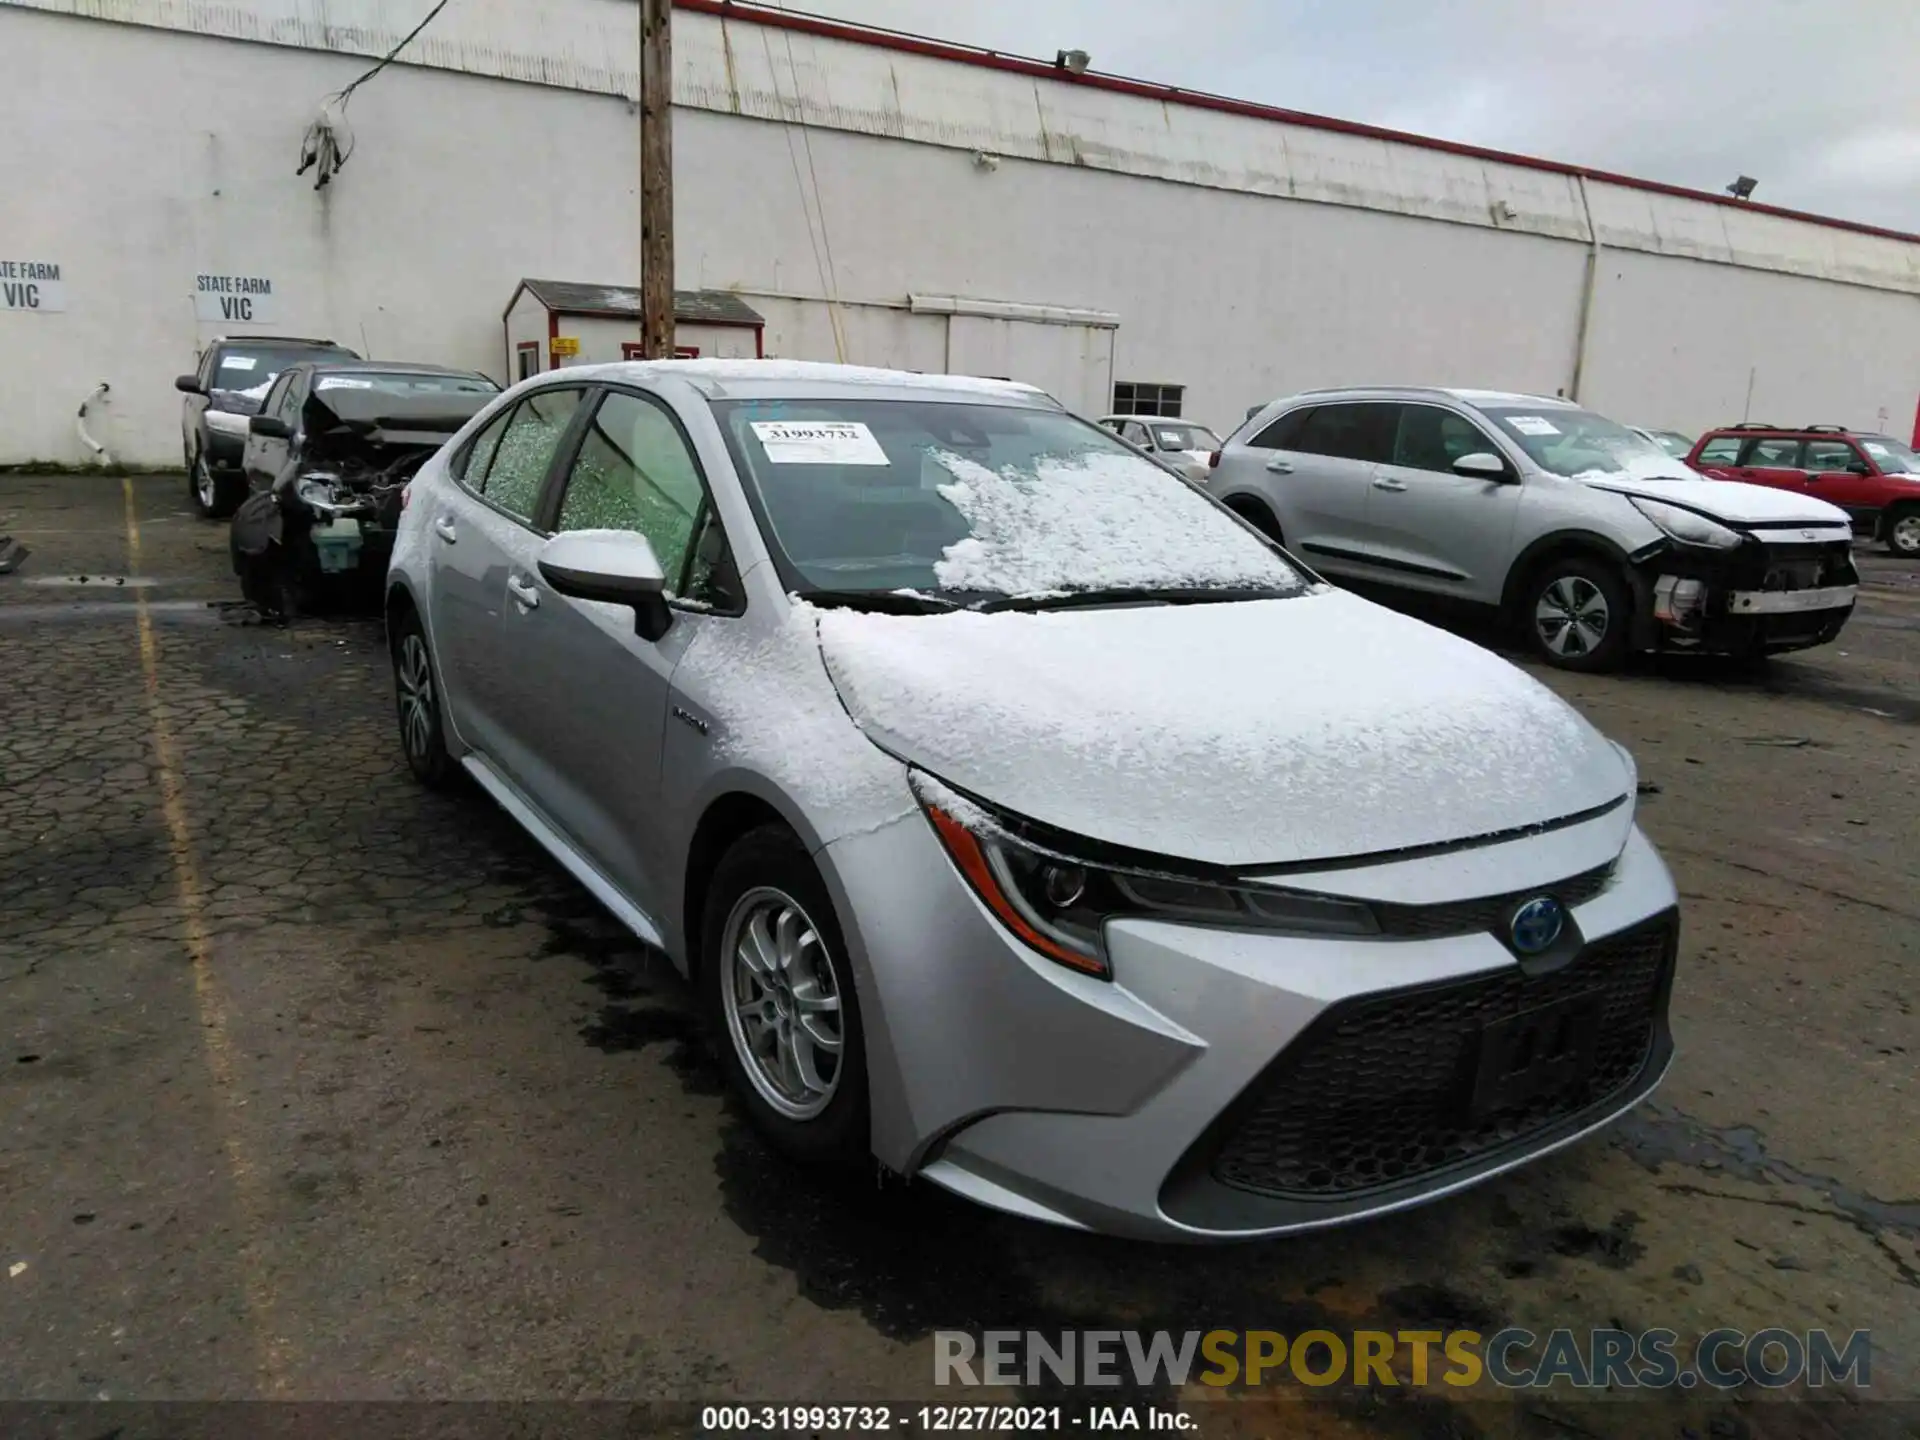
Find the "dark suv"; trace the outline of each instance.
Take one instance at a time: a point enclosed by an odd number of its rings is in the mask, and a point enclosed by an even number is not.
[[[177,377],[175,387],[186,396],[182,414],[183,452],[189,479],[189,493],[197,513],[210,519],[230,516],[249,493],[242,466],[250,416],[256,413],[273,382],[285,367],[306,361],[358,360],[356,353],[329,340],[264,336],[218,338],[202,352],[196,372]]]
[[[1694,468],[1713,478],[1763,485],[1819,497],[1849,512],[1856,534],[1882,541],[1894,555],[1920,560],[1920,453],[1904,442],[1881,434],[1852,432],[1835,424],[1788,427],[1749,423],[1709,431],[1698,440],[1687,460]]]

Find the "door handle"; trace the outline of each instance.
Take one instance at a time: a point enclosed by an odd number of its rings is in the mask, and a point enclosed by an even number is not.
[[[1294,467],[1291,462],[1278,458],[1268,461],[1265,468],[1271,472],[1285,474],[1293,473]]]
[[[519,576],[510,576],[507,582],[508,589],[517,603],[529,610],[538,608],[540,598],[537,589]]]
[[[443,516],[435,519],[433,523],[433,529],[440,539],[448,543],[455,543],[457,539],[457,533],[453,523],[449,518]]]
[[[1373,487],[1384,491],[1403,492],[1409,488],[1404,481],[1392,477],[1382,476],[1375,478],[1372,482]]]

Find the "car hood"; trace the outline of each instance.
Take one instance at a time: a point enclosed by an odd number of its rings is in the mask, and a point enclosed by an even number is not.
[[[208,392],[209,409],[251,416],[259,412],[270,383],[245,390],[228,390],[216,388]]]
[[[1294,599],[1031,613],[883,615],[834,609],[818,612],[822,656],[851,718],[879,746],[988,803],[1092,840],[1208,864],[1249,867],[1370,855],[1520,830],[1611,804],[1632,791],[1631,763],[1576,712],[1524,672],[1476,645],[1348,594],[1322,588]]]
[[[1773,525],[1795,523],[1830,525],[1851,524],[1845,510],[1810,495],[1747,483],[1704,479],[1641,479],[1620,475],[1579,477],[1594,487],[1675,504],[1736,525]]]

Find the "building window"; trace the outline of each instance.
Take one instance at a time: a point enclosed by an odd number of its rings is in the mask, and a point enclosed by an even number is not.
[[[622,358],[626,361],[639,361],[645,359],[643,343],[638,342],[622,342]],[[698,359],[701,355],[700,348],[691,346],[675,345],[673,359]]]
[[[1184,387],[1180,385],[1139,382],[1115,382],[1113,394],[1113,411],[1118,414],[1169,417],[1181,416]]]
[[[520,342],[517,347],[517,380],[526,380],[540,371],[540,345],[536,342]]]

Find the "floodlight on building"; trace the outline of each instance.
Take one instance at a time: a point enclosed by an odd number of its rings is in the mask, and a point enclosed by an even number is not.
[[[1727,192],[1737,199],[1742,200],[1749,199],[1758,183],[1755,178],[1744,175],[1739,175],[1734,182],[1726,187]]]
[[[1077,49],[1057,51],[1056,68],[1066,71],[1076,76],[1085,75],[1090,63],[1090,56],[1086,51]]]

